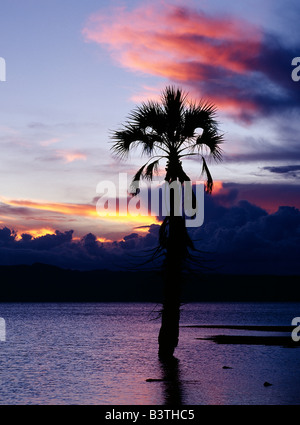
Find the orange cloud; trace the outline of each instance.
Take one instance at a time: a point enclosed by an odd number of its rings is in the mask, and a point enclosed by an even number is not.
[[[40,228],[36,229],[27,229],[23,232],[30,235],[34,238],[36,238],[51,234],[52,235],[56,234],[55,233],[55,230],[50,228]],[[18,233],[16,239],[16,240],[20,240],[21,239],[21,235],[22,234]]]
[[[213,195],[217,195],[219,193],[223,191],[223,182],[221,181],[214,181],[213,191]]]
[[[25,200],[10,200],[1,197],[0,199],[2,203],[10,206],[27,208],[31,210],[39,210],[61,214],[64,216],[74,216],[90,218],[97,220],[108,225],[113,223],[133,226],[144,225],[150,225],[157,222],[156,217],[147,215],[131,216],[133,215],[119,216],[120,215],[112,216],[110,215],[102,217],[98,215],[95,205],[87,204],[56,203],[48,202]]]
[[[102,237],[98,237],[96,238],[97,242],[106,243],[112,243],[113,241],[109,239]]]
[[[65,214],[69,215],[90,216],[96,216],[97,214],[95,207],[90,205],[78,204],[72,204],[56,203],[36,201],[24,200],[9,200],[2,198],[1,199],[2,202],[8,205],[40,210]]]

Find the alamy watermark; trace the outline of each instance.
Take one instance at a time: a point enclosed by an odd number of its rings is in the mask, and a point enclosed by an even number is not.
[[[292,66],[296,67],[292,70],[292,72],[291,76],[293,81],[296,82],[300,81],[300,57],[294,57],[292,61]]]
[[[6,340],[6,323],[4,319],[0,317],[0,342],[5,342]]]
[[[295,317],[292,321],[292,326],[296,326],[293,330],[291,335],[294,342],[299,342],[300,340],[300,317]]]
[[[148,216],[163,217],[172,215],[177,216],[184,216],[186,221],[186,227],[200,227],[204,221],[204,186],[203,182],[197,181],[193,183],[190,181],[186,181],[182,184],[177,181],[170,183],[163,181],[145,181],[130,183],[126,173],[119,173],[118,185],[108,180],[99,182],[96,189],[98,195],[98,199],[96,205],[96,209],[99,216],[104,217],[110,216],[112,217],[121,216],[126,217]],[[130,188],[139,187],[138,192],[138,196],[129,196]]]
[[[6,62],[4,58],[2,57],[0,57],[0,82],[5,82],[6,80]]]

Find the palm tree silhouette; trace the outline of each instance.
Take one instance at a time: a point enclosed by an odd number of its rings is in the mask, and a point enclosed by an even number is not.
[[[222,151],[220,147],[224,137],[219,133],[218,124],[215,118],[216,112],[214,105],[202,101],[197,103],[188,101],[187,96],[180,88],[169,86],[163,92],[161,96],[161,102],[148,101],[135,109],[131,112],[125,125],[118,131],[114,131],[112,138],[114,143],[112,149],[115,154],[122,158],[126,158],[130,150],[139,146],[143,149],[141,153],[151,158],[135,173],[132,184],[132,196],[139,194],[139,183],[142,178],[152,180],[154,173],[158,171],[159,161],[166,160],[166,169],[165,181],[169,183],[178,182],[182,184],[190,179],[182,167],[182,159],[196,155],[201,158],[202,166],[202,173],[206,180],[205,189],[207,193],[211,193],[213,189],[213,180],[207,164],[206,155],[219,162],[222,158]],[[172,358],[179,339],[180,300],[183,265],[189,254],[189,249],[195,249],[188,234],[185,224],[185,218],[174,213],[174,193],[170,190],[170,213],[164,220],[160,228],[159,239],[159,249],[164,251],[164,298],[161,316],[161,326],[158,339],[159,345],[159,358],[164,359]],[[196,201],[194,196],[193,207]]]

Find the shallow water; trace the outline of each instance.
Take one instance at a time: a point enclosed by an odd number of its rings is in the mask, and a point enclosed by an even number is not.
[[[157,356],[157,339],[160,323],[156,320],[158,307],[151,303],[124,304],[120,303],[58,304],[0,304],[0,316],[6,320],[6,342],[0,342],[0,404],[45,404],[151,405],[180,404],[184,405],[221,404],[225,405],[240,404],[300,404],[300,349],[258,345],[220,345],[211,341],[195,339],[219,334],[234,335],[282,335],[275,333],[241,330],[189,328],[181,327],[179,345],[176,351],[177,363],[168,367],[159,362]],[[198,303],[182,306],[181,325],[215,324],[220,325],[291,325],[292,318],[300,316],[300,303]],[[263,385],[266,380],[273,385],[268,387]],[[232,369],[222,369],[225,365]]]

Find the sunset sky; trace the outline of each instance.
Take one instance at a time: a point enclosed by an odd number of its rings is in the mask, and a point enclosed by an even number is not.
[[[82,259],[82,268],[91,268],[117,262],[125,248],[136,250],[153,245],[157,233],[158,223],[155,217],[100,218],[96,213],[97,185],[102,180],[118,181],[118,173],[128,173],[129,179],[143,163],[138,151],[126,161],[121,162],[112,156],[110,150],[110,134],[123,123],[132,109],[142,101],[156,99],[167,85],[173,84],[186,90],[192,100],[206,99],[216,105],[221,129],[225,136],[223,164],[211,165],[211,171],[216,182],[216,191],[206,203],[205,227],[196,231],[206,233],[212,250],[228,253],[228,264],[234,253],[250,248],[254,264],[261,264],[259,258],[272,250],[265,264],[275,261],[280,252],[286,252],[287,261],[278,266],[278,273],[288,269],[298,273],[299,269],[293,256],[299,247],[300,169],[300,83],[292,80],[292,59],[300,55],[299,0],[210,0],[178,1],[24,0],[1,0],[0,17],[0,56],[6,61],[6,82],[0,82],[0,177],[0,242],[1,264],[41,261],[72,267]],[[183,163],[193,181],[200,180],[201,166],[195,159]],[[231,241],[231,257],[224,241]]]

